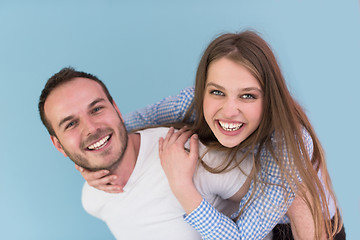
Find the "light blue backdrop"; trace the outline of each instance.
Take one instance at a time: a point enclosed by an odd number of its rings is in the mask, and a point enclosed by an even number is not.
[[[48,78],[63,67],[70,66],[96,74],[107,83],[121,111],[126,113],[176,93],[183,88],[192,85],[197,65],[202,52],[213,37],[223,32],[256,29],[271,44],[278,58],[293,94],[304,106],[327,152],[328,166],[343,212],[348,239],[360,239],[359,229],[360,223],[360,164],[358,150],[360,132],[359,123],[360,14],[358,0],[332,1],[293,0],[225,1],[206,0],[188,1],[156,1],[74,0],[52,1],[0,0],[0,104],[1,108],[0,169],[0,239],[114,239],[105,224],[89,215],[81,208],[80,195],[83,180],[69,159],[64,158],[52,145],[47,132],[40,122],[37,110],[37,103],[40,92]]]

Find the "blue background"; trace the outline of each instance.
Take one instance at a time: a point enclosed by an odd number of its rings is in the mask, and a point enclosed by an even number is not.
[[[38,97],[47,79],[63,67],[68,66],[93,73],[105,81],[123,114],[152,103],[193,84],[197,64],[204,49],[215,36],[224,32],[255,29],[271,44],[277,56],[292,93],[304,106],[327,153],[328,166],[343,213],[348,239],[359,239],[360,214],[359,145],[359,117],[360,19],[359,2],[355,0],[336,1],[330,0],[297,0],[221,1],[209,0],[179,1],[155,0],[151,1],[75,0],[52,1],[0,0],[0,105],[1,113],[0,162],[0,239],[113,239],[106,225],[85,212],[81,206],[80,197],[83,180],[71,161],[56,151],[40,121],[37,110]]]

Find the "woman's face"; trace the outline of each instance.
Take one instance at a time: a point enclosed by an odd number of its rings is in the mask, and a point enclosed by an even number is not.
[[[206,121],[219,142],[224,146],[230,148],[237,146],[256,130],[259,125],[261,119],[263,108],[263,92],[257,79],[243,66],[224,57],[214,61],[209,65],[206,83],[203,103],[204,115]]]

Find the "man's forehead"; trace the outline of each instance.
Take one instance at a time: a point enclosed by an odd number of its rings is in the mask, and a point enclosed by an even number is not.
[[[62,118],[76,113],[87,108],[97,99],[101,98],[107,101],[107,97],[100,84],[90,79],[82,78],[75,78],[68,82],[62,84],[54,89],[49,95],[45,103],[45,113],[49,121],[58,121]]]
[[[45,103],[49,101],[50,102],[52,98],[59,98],[59,100],[63,100],[64,101],[59,101],[56,103],[62,104],[60,103],[66,102],[65,96],[70,97],[76,98],[80,100],[83,97],[90,97],[95,94],[98,95],[106,96],[106,95],[103,89],[100,84],[93,80],[85,78],[75,78],[71,80],[60,85],[53,89],[51,93],[49,95]],[[95,95],[94,98],[96,98]]]

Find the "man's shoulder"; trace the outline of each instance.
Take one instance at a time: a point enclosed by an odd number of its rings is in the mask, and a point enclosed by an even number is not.
[[[145,141],[145,140],[149,139],[153,141],[157,140],[161,137],[165,137],[169,129],[168,127],[151,127],[153,128],[149,128],[135,132],[134,134],[140,134],[141,138],[141,142]]]
[[[138,133],[142,135],[144,134],[151,135],[162,135],[167,133],[169,129],[169,127],[152,127],[148,128],[145,129],[141,130],[140,130],[134,133]]]

